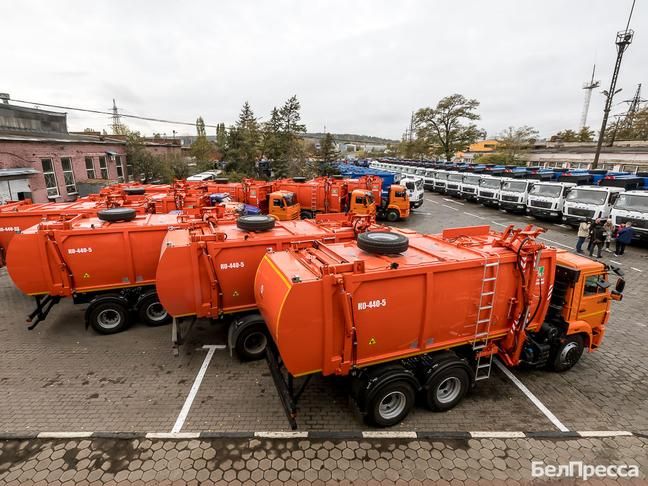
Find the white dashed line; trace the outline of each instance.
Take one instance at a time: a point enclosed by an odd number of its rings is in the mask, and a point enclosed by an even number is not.
[[[459,209],[449,206],[445,204],[442,204],[442,206],[455,211],[458,211]]]
[[[509,225],[505,224],[495,221],[491,221],[491,223],[497,225],[505,227]]]
[[[464,214],[477,218],[483,220],[488,219],[486,218],[469,212],[463,211]]]
[[[427,197],[425,200],[432,203],[437,204],[437,205],[440,204],[439,202],[431,199],[427,199]]]
[[[209,350],[196,377],[191,389],[172,429],[171,433],[174,434],[180,432],[191,408],[193,402],[197,394],[209,364],[216,350],[222,350],[227,347],[224,345],[204,345],[203,348]]]
[[[445,201],[450,202],[461,205],[466,205],[463,203],[452,199],[444,198],[443,198]]]
[[[524,393],[527,397],[560,431],[565,432],[569,431],[547,407],[503,364],[497,358],[493,361],[497,367]]]
[[[610,262],[618,265],[622,265],[620,262],[612,260],[610,260]]]
[[[642,271],[642,270],[635,267],[629,267],[633,270],[641,273]]]

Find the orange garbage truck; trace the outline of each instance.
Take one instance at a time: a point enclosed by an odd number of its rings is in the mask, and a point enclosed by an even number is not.
[[[621,299],[625,281],[619,277],[613,290],[610,280],[610,266],[541,244],[536,238],[542,230],[529,226],[523,229],[508,228],[502,233],[492,231],[486,226],[448,229],[437,235],[423,235],[408,231],[370,232],[360,234],[357,242],[347,242],[266,254],[259,267],[255,283],[255,298],[273,341],[267,348],[267,361],[293,429],[296,425],[297,400],[306,383],[295,389],[295,379],[307,381],[315,374],[345,376],[349,381],[351,396],[368,423],[381,427],[396,425],[408,415],[417,397],[432,411],[445,411],[457,405],[476,382],[489,378],[495,357],[508,366],[547,367],[561,372],[577,364],[584,349],[595,350],[601,345],[612,301]]]
[[[179,344],[182,339],[181,321],[193,322],[194,318],[208,318],[221,321],[229,325],[229,339],[231,349],[235,349],[242,360],[260,359],[264,357],[267,338],[265,326],[257,314],[249,315],[257,308],[254,296],[254,278],[258,265],[268,250],[279,251],[293,245],[311,246],[313,241],[332,242],[349,241],[373,224],[369,218],[335,215],[331,218],[320,217],[315,220],[276,221],[270,216],[243,216],[235,222],[228,221],[210,225],[205,224],[169,231],[162,242],[155,280],[160,303],[174,319],[173,328],[173,344]]]
[[[149,214],[137,215],[134,209],[121,207],[102,210],[96,216],[78,215],[70,219],[43,222],[15,235],[7,255],[7,270],[17,288],[36,299],[36,308],[28,317],[31,329],[46,318],[52,308],[61,298],[72,297],[75,304],[88,304],[85,314],[87,324],[101,334],[110,334],[122,331],[130,324],[134,313],[145,324],[153,326],[168,322],[168,314],[160,304],[155,289],[155,278],[161,245],[168,230],[188,224],[177,215],[163,214]]]

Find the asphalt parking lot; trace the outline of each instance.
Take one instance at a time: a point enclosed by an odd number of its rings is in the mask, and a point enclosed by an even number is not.
[[[150,328],[138,324],[124,333],[104,337],[84,328],[83,309],[66,301],[58,305],[47,320],[28,332],[24,319],[33,303],[14,288],[4,268],[0,272],[0,373],[0,421],[2,432],[26,436],[42,432],[229,433],[290,430],[265,362],[240,363],[223,348],[227,338],[223,328],[205,321],[198,323],[177,358],[171,351],[171,327]],[[446,439],[454,434],[481,431],[496,434],[519,431],[548,434],[557,432],[600,431],[633,433],[631,449],[645,452],[648,427],[648,325],[644,279],[648,273],[648,248],[632,246],[621,259],[605,252],[603,260],[620,263],[626,274],[627,285],[623,301],[615,303],[601,350],[586,354],[575,368],[562,374],[514,369],[512,376],[496,368],[491,379],[482,383],[458,406],[449,412],[437,414],[419,408],[391,432],[446,434]],[[542,236],[549,245],[571,249],[575,244],[575,231],[560,225],[537,221],[426,192],[426,203],[403,225],[424,232],[436,232],[446,227],[488,224],[496,228],[517,224],[537,223],[549,230]],[[300,431],[334,433],[370,430],[355,415],[336,379],[316,379],[303,395],[298,418]],[[580,448],[606,450],[602,439],[592,439]],[[0,466],[0,481],[11,471]]]

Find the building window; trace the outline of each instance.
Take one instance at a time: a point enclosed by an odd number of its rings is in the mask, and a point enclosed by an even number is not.
[[[102,179],[108,179],[108,170],[105,156],[100,156],[99,158],[99,162],[100,174]]]
[[[43,172],[48,197],[59,197],[59,191],[56,176],[53,164],[51,159],[43,159],[41,160]]]
[[[124,182],[124,173],[123,169],[121,156],[117,155],[115,157],[116,162],[117,178],[118,182]]]
[[[87,177],[89,179],[94,179],[95,177],[95,171],[92,157],[85,157],[85,162]]]
[[[68,195],[77,193],[77,189],[74,176],[71,160],[70,158],[61,158],[61,164],[63,172],[66,191]]]

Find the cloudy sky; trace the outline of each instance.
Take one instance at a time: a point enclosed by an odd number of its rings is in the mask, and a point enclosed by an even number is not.
[[[191,122],[201,114],[207,123],[234,122],[243,102],[249,100],[257,116],[267,119],[270,110],[295,93],[299,97],[307,130],[365,134],[399,139],[414,109],[435,104],[442,97],[456,92],[480,100],[481,126],[493,135],[510,125],[534,125],[544,137],[564,128],[578,128],[583,100],[582,84],[590,77],[593,62],[597,64],[597,77],[608,87],[615,58],[615,33],[625,27],[632,0],[525,0],[249,1],[46,1],[17,1],[3,2],[2,27],[4,42],[0,90],[16,99],[105,110],[111,107],[113,97],[123,112]],[[648,0],[638,0],[631,26],[637,34],[624,59],[618,86],[623,88],[616,101],[630,98],[641,81],[648,96]],[[108,128],[109,117],[69,112],[70,130]],[[128,121],[129,127],[145,131],[195,133],[191,127]],[[593,95],[588,124],[598,128],[604,100],[598,89]]]

